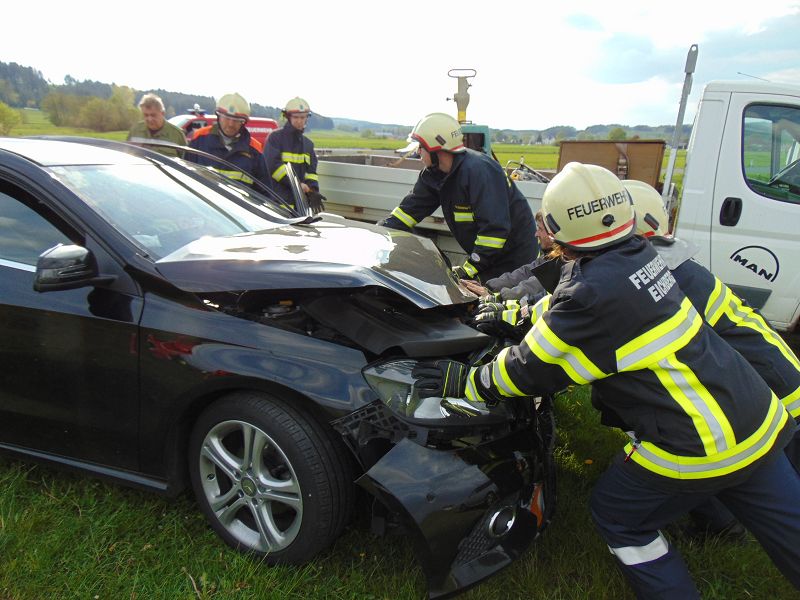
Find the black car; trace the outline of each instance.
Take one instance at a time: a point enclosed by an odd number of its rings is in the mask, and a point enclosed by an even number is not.
[[[462,323],[475,298],[456,283],[440,251],[424,238],[326,214],[292,216],[261,194],[202,167],[123,143],[81,139],[0,138],[0,449],[52,462],[174,496],[190,484],[212,527],[230,546],[264,556],[267,563],[302,563],[330,545],[350,518],[358,486],[374,497],[373,528],[400,523],[413,534],[432,598],[456,593],[498,571],[519,556],[545,526],[554,505],[551,458],[554,427],[547,399],[513,399],[489,410],[460,399],[418,398],[410,372],[418,360],[447,356],[477,364],[496,354],[499,343]]]

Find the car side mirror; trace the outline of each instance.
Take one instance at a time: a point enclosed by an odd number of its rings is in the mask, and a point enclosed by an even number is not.
[[[99,276],[95,258],[91,251],[81,246],[60,244],[43,252],[38,259],[33,287],[35,291],[42,292],[66,290],[112,282],[116,278],[112,276]]]

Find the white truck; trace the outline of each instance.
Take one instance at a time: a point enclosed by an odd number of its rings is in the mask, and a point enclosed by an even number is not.
[[[696,258],[757,309],[779,330],[794,331],[800,317],[800,86],[757,81],[710,82],[704,89],[690,139],[675,232],[678,237],[695,242],[701,249]],[[386,216],[412,188],[421,167],[421,161],[368,155],[341,157],[320,157],[319,172],[321,192],[328,198],[327,210],[351,218],[374,222]],[[433,237],[443,252],[460,252],[438,212],[417,227]],[[546,183],[519,180],[517,184],[535,211],[539,208]]]

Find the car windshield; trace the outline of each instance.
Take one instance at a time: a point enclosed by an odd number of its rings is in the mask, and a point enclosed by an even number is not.
[[[291,222],[267,206],[258,205],[241,190],[220,180],[203,184],[177,169],[165,165],[147,164],[120,164],[122,165],[60,166],[51,168],[53,174],[123,235],[146,252],[152,259],[157,260],[185,245],[204,236],[230,236],[276,228]],[[213,188],[215,184],[240,197],[240,205]]]

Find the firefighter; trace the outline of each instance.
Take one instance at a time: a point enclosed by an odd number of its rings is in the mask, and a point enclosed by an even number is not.
[[[547,253],[552,248],[553,242],[545,228],[541,211],[535,213],[536,235],[540,250],[539,256],[531,263],[526,264],[512,271],[486,281],[485,286],[473,280],[467,279],[461,281],[464,286],[483,300],[491,302],[499,302],[509,300],[523,300],[532,304],[539,300],[545,293],[544,288],[533,273],[533,269],[549,259]]]
[[[232,170],[221,163],[199,155],[187,153],[187,159],[198,164],[210,167],[231,178],[253,186],[254,180],[258,180],[269,187],[269,180],[263,157],[261,144],[251,136],[245,125],[249,119],[251,112],[249,103],[237,93],[223,95],[218,101],[216,110],[217,120],[215,124],[197,130],[189,144],[190,147],[212,154],[234,165],[238,169]]]
[[[432,113],[419,120],[410,136],[419,143],[422,161],[425,166],[412,190],[381,224],[394,229],[412,230],[418,223],[441,207],[446,222],[456,240],[468,256],[464,263],[452,269],[458,278],[488,280],[532,262],[538,254],[533,216],[527,201],[497,162],[484,154],[464,148],[461,127],[453,117],[443,113]]]
[[[505,348],[488,364],[470,367],[447,359],[419,364],[415,373],[418,389],[430,396],[464,396],[468,402],[493,404],[509,397],[555,392],[571,384],[590,384],[601,391],[605,402],[631,429],[631,440],[595,486],[591,500],[591,514],[618,565],[639,598],[699,598],[698,592],[678,551],[659,530],[714,495],[755,535],[780,571],[800,590],[800,478],[782,451],[793,435],[794,422],[779,400],[744,358],[712,331],[678,286],[665,261],[643,237],[635,236],[635,216],[629,195],[615,174],[601,167],[570,162],[549,184],[542,199],[545,223],[567,260],[547,308],[519,345]]]
[[[272,186],[288,206],[294,207],[293,195],[286,173],[286,163],[290,163],[312,208],[315,213],[324,209],[323,202],[325,198],[320,194],[317,172],[317,158],[312,141],[303,134],[311,112],[308,103],[299,96],[288,101],[282,113],[287,122],[282,129],[274,132],[268,137],[264,151],[268,171],[272,180]]]
[[[698,249],[668,234],[668,218],[661,197],[653,187],[643,182],[631,180],[623,182],[633,201],[637,220],[637,233],[649,239],[672,272],[679,286],[713,330],[745,358],[773,391],[796,422],[800,420],[800,360],[776,331],[752,308],[703,266],[691,259]],[[693,526],[689,533],[702,537],[710,535],[734,536],[741,531],[741,526],[732,515],[719,501],[714,500],[691,511]],[[796,470],[800,467],[800,434],[796,434],[784,450]],[[602,399],[593,397],[593,402],[602,405]],[[613,416],[607,415],[606,420],[613,420]]]
[[[637,233],[649,239],[672,272],[680,288],[712,328],[751,364],[776,395],[793,418],[800,421],[800,361],[783,339],[759,314],[702,265],[690,259],[698,249],[668,234],[668,217],[659,194],[653,187],[643,182],[632,180],[623,182],[633,201],[637,220]],[[800,464],[793,452],[790,458],[797,468]]]

